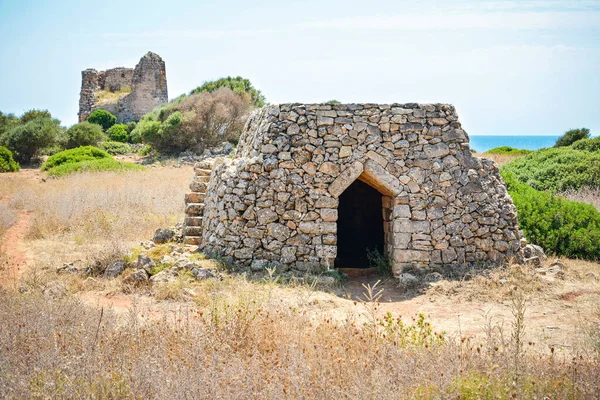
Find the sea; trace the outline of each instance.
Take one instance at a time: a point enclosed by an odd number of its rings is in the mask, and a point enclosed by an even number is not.
[[[560,136],[550,135],[546,136],[538,135],[469,135],[470,139],[470,148],[480,153],[501,146],[508,146],[519,149],[536,150],[544,148],[552,147]]]

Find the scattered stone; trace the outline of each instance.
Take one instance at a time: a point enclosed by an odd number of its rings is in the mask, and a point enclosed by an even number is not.
[[[121,274],[126,267],[126,263],[122,260],[116,260],[118,261],[114,261],[109,264],[104,272],[104,276],[107,277],[114,278]]]
[[[415,287],[419,284],[419,279],[415,276],[409,273],[401,273],[398,277],[398,281],[400,286],[403,288],[407,289]]]
[[[129,275],[125,278],[124,278],[122,283],[136,286],[139,285],[144,282],[148,281],[149,277],[149,274],[143,269],[138,269],[138,270]]]
[[[51,281],[43,288],[42,292],[45,297],[55,299],[59,299],[67,295],[67,288],[65,283],[61,281]]]
[[[443,280],[443,276],[441,273],[437,272],[433,272],[425,275],[423,279],[424,282],[429,283],[439,282],[439,281]]]
[[[317,277],[317,284],[321,286],[326,286],[328,287],[333,286],[336,284],[336,280],[334,277],[330,276],[326,276],[322,275]]]
[[[162,283],[171,282],[176,280],[178,276],[178,273],[176,269],[170,268],[172,269],[166,269],[150,277],[150,281],[154,283]]]
[[[147,256],[140,254],[138,257],[135,267],[138,269],[142,269],[146,271],[148,273],[150,273],[152,269],[155,265],[155,262]]]
[[[192,268],[192,273],[197,280],[202,280],[210,278],[214,278],[216,275],[215,271],[213,269],[203,268],[194,268],[193,270]]]
[[[160,228],[155,231],[153,239],[153,242],[157,244],[163,244],[168,242],[174,237],[175,233],[172,229],[164,229]]]

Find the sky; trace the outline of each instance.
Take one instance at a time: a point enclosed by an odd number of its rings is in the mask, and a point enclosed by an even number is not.
[[[169,97],[174,98],[210,80],[229,75],[249,78],[271,103],[328,101],[385,103],[426,102],[454,104],[464,128],[472,135],[558,135],[571,128],[588,127],[594,136],[600,134],[600,0],[536,1],[402,1],[255,0],[203,1],[71,1],[0,0],[0,111],[20,114],[31,108],[48,109],[66,125],[76,123],[82,69],[106,69],[120,66],[133,67],[148,50],[159,54],[166,62]]]

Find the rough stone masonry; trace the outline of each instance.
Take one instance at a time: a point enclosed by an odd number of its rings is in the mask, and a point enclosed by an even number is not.
[[[198,242],[201,249],[230,257],[239,268],[250,267],[255,270],[274,264],[285,270],[317,272],[335,267],[339,251],[341,198],[356,181],[364,182],[380,196],[381,219],[384,251],[390,257],[394,274],[398,275],[406,268],[437,269],[475,263],[496,264],[505,262],[519,252],[522,235],[518,228],[516,210],[495,164],[490,160],[473,157],[469,147],[469,141],[452,104],[284,104],[265,107],[255,112],[246,124],[233,159],[224,159],[210,171],[200,167],[191,186],[196,204],[188,204],[194,211],[193,223],[187,223],[188,234],[202,235]],[[365,210],[356,209],[353,218]]]
[[[121,67],[99,72],[93,68],[82,71],[82,84],[79,105],[79,122],[85,121],[95,109],[105,109],[117,117],[117,123],[125,123],[139,120],[142,116],[151,111],[157,106],[168,101],[168,95],[165,64],[160,56],[149,51],[140,60],[134,69]],[[131,92],[116,100],[98,104],[98,96],[99,91],[116,92],[124,88],[130,88]]]

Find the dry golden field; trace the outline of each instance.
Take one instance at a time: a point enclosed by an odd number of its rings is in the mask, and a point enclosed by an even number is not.
[[[183,219],[183,197],[193,173],[191,168],[156,167],[143,172],[82,174],[60,179],[47,179],[36,169],[0,175],[0,257],[4,257],[0,272],[0,398],[239,398],[451,398],[546,398],[589,399],[600,395],[600,264],[564,259],[564,276],[543,275],[533,267],[514,266],[449,278],[426,286],[404,290],[388,279],[376,284],[378,278],[357,278],[324,287],[307,280],[285,281],[276,275],[246,276],[221,271],[218,277],[197,282],[185,276],[167,284],[133,288],[123,283],[123,278],[108,279],[56,273],[55,267],[77,259],[85,263],[126,256],[157,229]],[[169,246],[157,246],[153,251],[160,256]],[[201,260],[219,266],[218,260]]]

